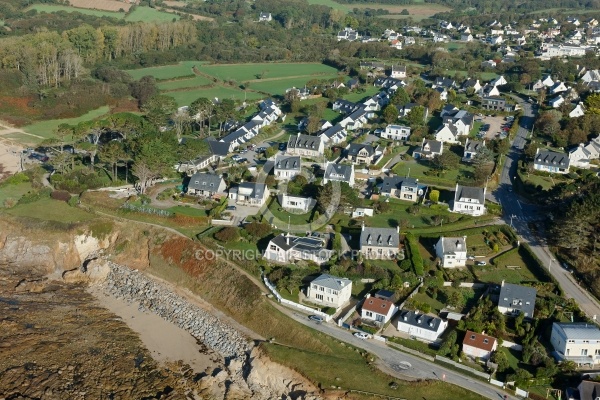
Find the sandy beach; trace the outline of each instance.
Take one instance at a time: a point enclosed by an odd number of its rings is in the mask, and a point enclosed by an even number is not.
[[[123,300],[106,294],[98,287],[91,286],[88,290],[98,301],[100,305],[122,318],[125,323],[134,331],[138,333],[142,341],[157,362],[162,363],[176,362],[180,360],[189,365],[198,373],[212,370],[221,364],[221,357],[217,354],[196,341],[188,332],[166,321],[156,314],[138,311],[138,304],[130,304]]]

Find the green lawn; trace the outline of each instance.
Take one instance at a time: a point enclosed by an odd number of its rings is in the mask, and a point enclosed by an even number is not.
[[[539,176],[534,174],[529,174],[529,176],[526,174],[521,174],[521,178],[523,179],[525,184],[531,184],[535,186],[541,185],[543,188],[543,190],[547,190],[553,187],[557,181],[550,177],[543,176]]]
[[[476,138],[477,134],[479,133],[480,129],[484,124],[482,121],[475,121],[473,125],[473,127],[470,132],[469,137]]]
[[[422,382],[417,384],[395,379],[383,373],[367,363],[362,350],[356,351],[350,346],[343,345],[336,341],[322,334],[317,334],[322,342],[331,347],[334,351],[328,354],[316,353],[293,348],[266,343],[263,346],[270,358],[277,362],[296,370],[309,379],[323,388],[340,387],[345,390],[350,389],[361,390],[389,396],[402,397],[413,399],[439,399],[443,398],[468,400],[473,399],[480,399],[481,397],[460,387],[437,381]],[[391,389],[390,384],[393,380],[398,384],[398,389]]]
[[[274,217],[280,221],[279,225],[277,220],[267,222],[276,224],[281,229],[285,228],[285,227],[288,222],[292,225],[304,225],[310,223],[310,218],[312,215],[312,210],[305,214],[297,214],[289,213],[282,208],[279,203],[277,197],[272,197],[270,201],[268,209],[272,213]],[[268,219],[272,218],[270,216],[264,215]],[[284,226],[279,226],[283,223]]]
[[[137,6],[134,11],[129,14],[125,17],[125,20],[131,22],[148,22],[152,21],[165,22],[181,19],[178,15],[156,10],[156,9],[149,7]]]
[[[380,91],[380,90],[381,89],[374,86],[368,85],[362,87],[366,90],[363,92],[360,91],[356,92],[351,92],[343,96],[344,99],[349,101],[356,102],[357,102],[364,99],[369,98],[376,94]]]
[[[169,208],[168,210],[177,214],[196,217],[205,217],[207,216],[206,211],[205,209],[199,209],[191,207],[182,206],[178,206],[180,205]]]
[[[157,83],[158,89],[162,91],[176,90],[180,89],[195,88],[201,86],[209,85],[213,82],[202,76],[197,76],[187,79],[178,79],[170,81],[166,81]]]
[[[430,175],[426,175],[425,173],[430,170],[426,161],[422,162],[402,162],[402,161],[393,166],[393,172],[400,176],[408,176],[419,179],[419,182],[449,187],[454,187],[458,180],[468,180],[473,176],[474,168],[473,166],[469,165],[460,164],[458,169],[455,169],[443,172],[440,176]]]
[[[258,63],[254,64],[209,65],[203,65],[199,67],[200,71],[207,74],[222,80],[232,80],[240,82],[258,80],[257,75],[262,75],[263,80],[278,78],[304,77],[309,81],[311,78],[320,79],[325,76],[337,75],[338,71],[334,68],[323,64],[315,63]]]
[[[64,124],[75,125],[81,122],[92,120],[101,117],[109,112],[109,106],[104,106],[94,110],[93,110],[79,117],[63,119],[57,119],[38,122],[24,127],[23,130],[29,133],[44,137],[45,138],[49,138],[53,136],[53,130],[57,128],[59,125]]]
[[[85,222],[96,217],[92,214],[88,213],[78,208],[72,207],[62,201],[46,198],[35,202],[26,204],[18,205],[6,211],[10,215],[32,218],[43,220],[54,221],[68,223]]]
[[[26,193],[32,189],[31,183],[27,182],[12,185],[0,186],[0,208],[4,208],[4,201],[9,198],[12,199],[17,200]]]
[[[71,13],[72,12],[78,12],[82,14],[89,15],[97,17],[111,17],[121,19],[125,17],[125,12],[115,12],[103,10],[99,10],[79,8],[68,6],[63,5],[45,4],[36,4],[26,9],[29,10],[35,10],[39,12],[54,13],[63,11]]]
[[[412,300],[418,302],[429,304],[431,306],[432,312],[433,312],[437,314],[446,306],[444,304],[437,300],[432,298],[426,294],[422,293],[418,293],[413,296]]]
[[[3,137],[9,139],[11,139],[22,144],[33,145],[38,145],[43,139],[30,135],[21,133],[19,132],[14,132],[12,133],[4,134]]]
[[[343,4],[338,3],[332,0],[308,0],[308,4],[322,5],[330,7],[334,9],[339,10],[345,12],[351,12],[353,8],[352,9],[352,4],[349,5]]]
[[[195,66],[200,66],[202,62],[196,61],[182,61],[177,64],[164,66],[152,67],[130,70],[126,71],[132,78],[138,80],[144,76],[152,76],[158,80],[167,80],[182,77],[191,76],[195,75],[192,69]]]
[[[335,74],[323,74],[325,75],[313,76],[309,76],[294,78],[286,78],[261,81],[261,80],[248,83],[248,89],[264,92],[275,95],[282,95],[285,93],[286,89],[294,87],[299,88],[303,87],[308,81],[316,78],[319,79],[334,79],[339,75]]]
[[[253,100],[264,98],[265,96],[259,93],[251,91],[243,91],[235,88],[220,86],[214,86],[214,87],[195,90],[186,90],[165,92],[165,94],[174,98],[179,106],[189,105],[195,100],[201,97],[205,97],[210,99],[217,98],[221,99],[228,98],[244,101],[244,99]]]

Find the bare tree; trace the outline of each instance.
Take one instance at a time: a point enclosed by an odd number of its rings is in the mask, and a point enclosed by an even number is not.
[[[147,188],[153,179],[155,179],[156,175],[146,163],[142,161],[137,161],[134,165],[132,169],[132,174],[137,177],[139,181],[138,186],[140,193],[144,194]]]
[[[191,119],[188,110],[183,109],[175,112],[171,117],[175,130],[177,137],[179,143],[181,143],[182,135],[186,128],[191,123]]]

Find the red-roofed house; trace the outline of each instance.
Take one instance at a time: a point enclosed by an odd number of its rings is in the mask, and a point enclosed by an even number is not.
[[[389,321],[397,310],[397,307],[391,301],[375,297],[371,297],[369,293],[363,302],[361,313],[361,317],[362,319],[375,321],[381,324],[384,324]]]
[[[479,334],[471,331],[467,331],[463,343],[462,351],[466,355],[475,358],[489,359],[491,355],[497,348],[497,339],[493,337],[483,334]]]

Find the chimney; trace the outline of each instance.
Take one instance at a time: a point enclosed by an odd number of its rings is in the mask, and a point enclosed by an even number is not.
[[[397,225],[396,230],[399,235],[399,225]]]
[[[366,298],[367,299],[371,297],[371,294],[369,293],[367,293]]]
[[[362,222],[362,226],[361,230],[364,231],[365,225],[364,221]]]
[[[501,287],[503,287],[505,283],[505,280],[502,280]]]
[[[290,245],[290,237],[289,232],[286,236],[286,241],[287,245]]]

